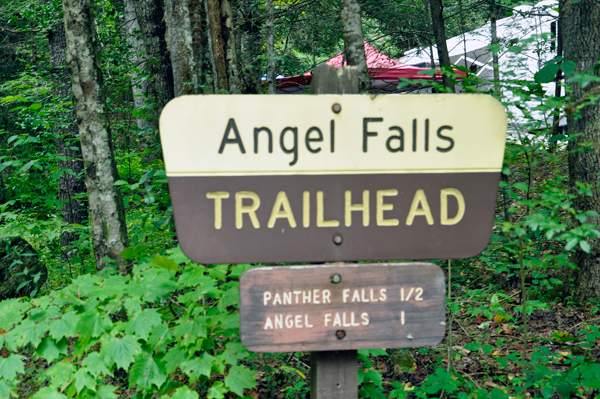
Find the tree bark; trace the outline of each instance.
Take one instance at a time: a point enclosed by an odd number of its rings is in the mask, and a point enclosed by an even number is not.
[[[562,57],[563,55],[562,21],[562,17],[564,5],[565,0],[559,0],[559,16],[556,22],[556,53],[557,57]],[[562,95],[562,79],[563,77],[562,70],[558,70],[555,80],[555,97],[559,99]],[[553,121],[552,129],[551,138],[557,136],[560,132],[560,116],[559,111],[557,108]],[[549,147],[552,152],[556,151],[557,147],[557,143],[556,141],[552,143],[551,142]]]
[[[134,67],[129,72],[132,88],[134,107],[136,111],[140,112],[151,106],[153,100],[148,95],[148,80],[143,78],[146,74],[145,46],[141,38],[141,33],[134,7],[131,0],[126,0],[124,11],[124,23],[122,27],[122,34],[125,38],[127,43],[131,49],[131,62]],[[139,131],[145,136],[150,132],[155,132],[158,128],[158,120],[153,116],[151,119],[145,116],[136,116],[136,123]]]
[[[167,29],[167,33],[166,40],[169,51],[173,71],[174,93],[175,97],[188,94],[194,94],[198,85],[198,80],[192,46],[193,46],[190,12],[188,5],[188,0],[167,0],[165,3],[165,17]]]
[[[213,93],[213,82],[214,78],[212,74],[208,34],[208,22],[204,0],[188,0],[188,5],[190,20],[190,24],[192,32],[192,47],[194,62],[198,85],[197,93]]]
[[[237,59],[237,53],[235,35],[234,18],[231,0],[221,0],[221,17],[223,22],[222,26],[223,32],[223,36],[225,40],[227,71],[229,83],[229,89],[230,93],[240,93],[240,88],[239,69]]]
[[[262,74],[258,57],[261,53],[262,42],[261,27],[253,0],[242,0],[239,4],[240,46],[241,50],[239,53],[241,57],[241,63],[242,67],[240,71],[242,84],[242,92],[253,94],[258,94],[262,93],[262,89],[261,80]]]
[[[595,102],[580,109],[577,118],[575,114],[569,114],[567,120],[568,133],[572,138],[569,143],[569,171],[571,183],[575,188],[575,182],[591,184],[593,196],[579,195],[574,202],[575,208],[582,211],[593,210],[600,211],[600,190],[597,185],[600,171],[600,103]],[[566,0],[563,5],[562,26],[564,58],[575,62],[577,72],[585,72],[600,75],[599,69],[589,69],[596,66],[600,57],[600,3],[596,0]],[[575,285],[571,292],[575,299],[582,301],[592,298],[600,299],[600,239],[590,239],[591,253],[587,254],[578,249],[573,256],[573,261],[580,269],[571,273],[575,281]],[[600,83],[594,82],[583,88],[578,83],[571,83],[572,101],[579,102],[584,98],[599,93]],[[600,217],[588,217],[587,223],[600,224]],[[591,150],[581,151],[584,142],[590,142]]]
[[[441,68],[449,68],[451,64],[447,47],[446,40],[445,27],[443,15],[443,9],[442,0],[429,0],[431,13],[431,17],[433,26],[439,61]],[[443,85],[452,92],[454,92],[455,88],[451,78],[445,74],[443,74]]]
[[[359,78],[359,90],[362,92],[370,91],[371,87],[370,78],[367,67],[362,26],[360,6],[358,0],[341,0],[340,14],[343,28],[344,50],[345,58],[348,66],[354,66],[358,68]]]
[[[90,211],[92,243],[98,270],[102,269],[108,264],[107,257],[116,261],[122,274],[129,272],[129,264],[119,255],[128,244],[128,239],[123,204],[119,190],[114,184],[118,178],[116,163],[114,158],[106,104],[104,84],[97,50],[98,46],[91,0],[63,0],[63,7],[66,41],[66,61],[71,79],[74,101],[78,122],[85,172]]]
[[[85,185],[83,174],[84,167],[74,110],[69,107],[62,124],[57,126],[55,131],[57,136],[55,142],[58,159],[58,166],[61,171],[58,181],[58,198],[63,204],[61,213],[64,221],[70,224],[76,224],[83,225],[88,216],[87,205],[83,198],[75,199],[75,197],[85,193]],[[71,101],[71,96],[69,76],[64,64],[66,55],[66,38],[63,24],[57,24],[48,34],[50,53],[50,62],[52,66],[54,83],[53,96],[61,102]],[[77,234],[70,232],[62,232],[60,239],[61,256],[64,261],[77,255],[77,251],[69,248],[73,242],[79,238]]]
[[[240,91],[240,84],[236,54],[235,37],[233,25],[233,12],[230,0],[205,0],[208,18],[209,34],[213,68],[215,76],[215,89],[227,91],[231,93],[236,93]]]
[[[266,24],[266,47],[267,69],[267,74],[268,94],[276,94],[276,78],[274,54],[275,53],[274,44],[274,7],[273,0],[265,0]]]
[[[126,0],[133,4],[140,29],[146,55],[146,66],[150,79],[146,95],[155,101],[148,117],[154,126],[158,126],[158,119],[163,108],[174,96],[173,72],[165,39],[166,28],[163,18],[162,0]],[[150,152],[142,157],[144,164],[160,158],[160,142],[158,136],[158,127],[141,136],[141,148]]]

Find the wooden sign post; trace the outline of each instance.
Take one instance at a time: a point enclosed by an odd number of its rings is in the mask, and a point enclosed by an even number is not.
[[[326,399],[358,398],[358,375],[357,370],[358,366],[357,347],[349,350],[338,350],[332,351],[310,352],[311,398]],[[353,67],[335,69],[322,63],[315,71],[309,94],[358,94],[358,69]],[[339,113],[341,109],[335,109],[333,104],[332,111]]]
[[[248,269],[240,280],[241,339],[247,349],[258,352],[311,351],[311,399],[357,398],[357,348],[414,347],[440,343],[445,333],[445,297],[443,271],[432,263],[342,264],[349,261],[386,261],[392,259],[440,259],[473,257],[485,248],[491,235],[498,184],[503,158],[507,122],[502,104],[487,95],[442,95],[380,96],[358,95],[358,77],[355,69],[320,66],[314,73],[309,96],[182,96],[170,101],[161,114],[160,133],[179,244],[189,258],[200,263],[337,262],[333,264]]]

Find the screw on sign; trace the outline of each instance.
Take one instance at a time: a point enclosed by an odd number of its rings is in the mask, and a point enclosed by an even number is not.
[[[500,103],[486,95],[455,95],[357,96],[358,78],[355,68],[345,68],[339,72],[324,65],[315,71],[310,96],[181,96],[172,101],[164,108],[160,122],[161,139],[179,243],[188,257],[199,263],[337,262],[330,265],[262,267],[247,270],[240,279],[240,330],[242,342],[248,350],[259,352],[311,351],[311,398],[357,398],[357,348],[414,347],[439,344],[445,333],[445,299],[444,276],[440,268],[432,263],[400,263],[342,264],[346,261],[383,261],[391,259],[444,259],[473,257],[484,249],[490,238],[506,133],[506,116]]]

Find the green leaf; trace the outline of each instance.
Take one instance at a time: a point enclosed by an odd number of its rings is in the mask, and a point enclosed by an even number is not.
[[[170,396],[166,395],[161,396],[160,399],[199,399],[199,396],[197,392],[190,390],[187,386],[183,386],[179,388]]]
[[[149,308],[144,310],[141,312],[136,314],[129,322],[127,326],[126,333],[128,334],[132,334],[145,340],[147,340],[152,329],[157,325],[161,323],[161,317],[156,309]]]
[[[42,341],[38,348],[36,349],[36,353],[50,363],[57,359],[62,355],[67,355],[68,353],[67,344],[66,340],[62,339],[58,342],[53,339],[49,337],[45,337]]]
[[[239,264],[231,268],[230,277],[238,277],[242,275],[244,271],[252,267],[251,264]]]
[[[101,374],[108,375],[112,375],[106,364],[103,359],[98,352],[92,352],[83,360],[82,365],[88,369],[86,370],[96,378]]]
[[[544,66],[540,71],[535,74],[534,78],[536,82],[541,83],[548,83],[552,81],[556,76],[559,70],[559,65],[553,60]]]
[[[150,335],[148,342],[153,348],[155,350],[163,349],[167,343],[171,341],[171,332],[165,324],[161,323],[154,327]]]
[[[386,396],[381,388],[371,383],[369,383],[365,385],[360,389],[360,396],[364,398],[382,399],[386,399]]]
[[[102,385],[96,392],[92,399],[117,399],[120,397],[114,391],[118,388],[117,387],[109,385]]]
[[[574,61],[568,60],[563,62],[559,65],[564,74],[567,78],[574,74],[576,68],[576,64]]]
[[[143,390],[147,391],[151,389],[153,385],[159,389],[166,380],[167,378],[154,360],[151,353],[143,352],[138,358],[129,371],[129,383],[131,388],[136,385]]]
[[[39,345],[41,341],[41,337],[45,334],[42,326],[35,324],[32,320],[28,319],[24,321],[11,332],[17,336],[19,346],[24,346],[30,343],[35,347]]]
[[[32,399],[68,399],[68,397],[67,396],[63,394],[58,392],[56,388],[46,387],[44,387],[32,396]]]
[[[134,362],[134,357],[141,352],[141,348],[136,339],[132,336],[127,335],[122,338],[114,338],[102,347],[101,353],[107,361],[107,364],[110,368],[114,363],[119,368],[126,370],[129,368],[130,364]]]
[[[223,382],[219,381],[216,381],[211,387],[208,391],[207,395],[207,399],[223,399],[225,398],[225,394],[229,392],[229,390],[224,386]]]
[[[17,374],[21,374],[24,373],[23,356],[15,354],[11,354],[8,358],[0,357],[0,377],[6,380],[11,381],[15,378]]]
[[[85,388],[89,388],[90,390],[95,391],[96,387],[96,381],[88,371],[86,368],[82,368],[76,371],[74,384],[78,394]]]
[[[73,364],[65,359],[65,360],[56,363],[47,370],[46,375],[48,378],[49,376],[51,380],[50,387],[55,388],[59,387],[63,388],[70,382],[73,376],[74,371]]]
[[[15,385],[9,381],[3,379],[1,380],[0,381],[0,397],[3,398],[7,398],[11,397],[17,395],[15,395],[16,385]]]
[[[423,385],[424,389],[426,393],[433,394],[437,393],[442,390],[449,392],[453,392],[457,390],[457,386],[452,378],[452,374],[443,370],[438,368],[434,374],[429,376]]]
[[[376,370],[370,369],[365,372],[364,378],[363,382],[369,382],[371,381],[381,388],[382,386],[382,375]]]
[[[245,349],[240,341],[231,341],[227,342],[225,351],[223,353],[223,359],[227,364],[232,365],[236,365],[238,360],[242,359],[248,356],[249,354]]]
[[[192,319],[182,320],[178,326],[173,330],[173,335],[176,337],[181,339],[181,344],[187,346],[195,343],[202,338],[206,338],[207,334],[206,319],[207,318],[199,316]]]
[[[496,387],[495,387],[491,390],[489,398],[492,399],[508,399],[509,395],[502,390]]]
[[[179,265],[176,263],[171,259],[165,256],[164,256],[157,255],[150,259],[149,258],[149,262],[154,265],[160,268],[171,271],[175,271],[175,272],[179,271]]]
[[[180,365],[181,370],[185,373],[190,377],[190,382],[192,383],[196,381],[202,375],[207,376],[205,377],[210,378],[212,365],[216,358],[210,355],[205,352],[199,357],[195,357],[185,362]]]
[[[596,389],[600,389],[600,364],[594,363],[582,365],[579,369],[581,376],[581,384],[586,387]]]
[[[233,392],[239,396],[243,396],[243,389],[250,389],[256,387],[256,381],[254,378],[255,372],[241,365],[231,367],[228,374],[224,380],[225,386],[229,388]]]
[[[188,356],[187,352],[182,349],[178,346],[174,346],[170,348],[162,360],[165,362],[165,367],[167,374],[172,374],[176,369],[179,366],[186,361]]]
[[[29,170],[38,160],[36,159],[37,160],[32,160],[28,162],[19,169],[18,172],[19,173]]]
[[[211,291],[216,285],[216,280],[210,277],[205,275],[205,268],[201,266],[192,267],[186,268],[179,278],[178,283],[185,287],[189,287],[198,286],[202,289],[199,291],[199,295],[202,295]]]
[[[100,336],[112,326],[112,323],[108,317],[102,315],[96,311],[93,311],[86,313],[82,316],[77,325],[76,329],[80,334],[80,339],[87,340],[91,340],[91,338]]]
[[[580,240],[582,241],[579,241],[579,245],[582,250],[586,253],[591,253],[591,248],[588,242],[584,240]]]
[[[30,109],[34,111],[40,109],[42,106],[42,104],[38,103],[33,103],[35,104],[31,104],[29,108]]]
[[[519,190],[525,191],[529,191],[528,190],[529,187],[527,183],[522,182],[518,182],[513,185],[513,187]]]
[[[76,312],[72,311],[67,313],[66,313],[59,319],[54,320],[50,325],[49,332],[50,336],[58,341],[64,337],[73,337],[77,336],[76,328],[79,321],[80,317]]]
[[[565,248],[566,251],[568,251],[572,249],[576,246],[579,241],[579,239],[578,238],[574,238],[570,240],[569,240],[566,245]]]

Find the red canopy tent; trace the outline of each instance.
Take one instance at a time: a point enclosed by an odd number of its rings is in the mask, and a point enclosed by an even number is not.
[[[365,50],[368,70],[371,77],[373,86],[377,91],[386,92],[398,92],[397,86],[400,78],[414,79],[418,79],[430,81],[433,80],[433,76],[418,73],[422,71],[429,71],[429,69],[416,67],[405,64],[391,58],[383,54],[365,41]],[[278,94],[300,94],[306,91],[310,85],[312,78],[311,70],[303,74],[287,77],[280,78],[276,80],[276,88]],[[340,52],[338,55],[328,60],[325,64],[334,66],[338,69],[345,62],[343,52]],[[441,81],[443,77],[437,72],[435,79]],[[464,75],[464,73],[455,70],[455,72]]]

